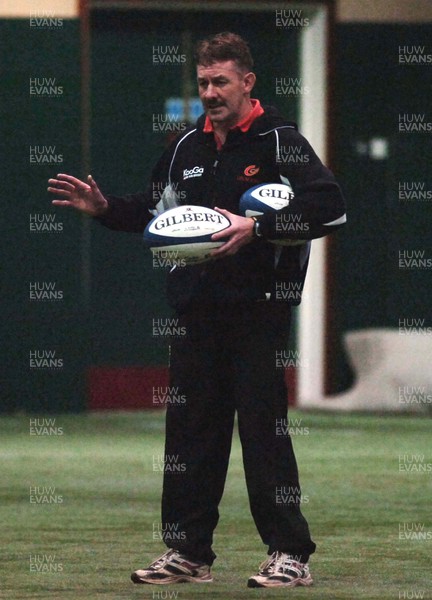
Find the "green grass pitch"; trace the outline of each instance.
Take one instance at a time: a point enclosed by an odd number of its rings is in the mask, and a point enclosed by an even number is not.
[[[153,536],[158,523],[162,474],[156,463],[163,452],[164,420],[163,412],[114,413],[39,417],[31,432],[30,415],[0,418],[1,480],[0,518],[2,547],[0,597],[10,599],[149,599],[232,599],[289,597],[328,600],[432,598],[431,573],[432,529],[432,470],[431,420],[408,416],[334,415],[292,411],[289,418],[297,420],[298,433],[293,436],[299,466],[304,499],[303,508],[318,548],[310,563],[315,584],[310,588],[267,590],[246,588],[246,581],[266,555],[250,516],[241,461],[241,451],[236,434],[214,547],[218,557],[213,568],[214,582],[206,585],[184,584],[173,586],[135,586],[129,581],[130,571],[147,564],[164,551],[164,545]]]

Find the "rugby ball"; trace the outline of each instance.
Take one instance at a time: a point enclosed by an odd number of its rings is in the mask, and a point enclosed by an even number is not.
[[[280,183],[268,183],[266,184],[260,184],[253,187],[248,190],[241,196],[239,206],[241,214],[247,217],[257,216],[265,213],[277,211],[287,207],[294,196],[292,186]]]
[[[213,234],[227,229],[232,223],[224,215],[210,208],[191,205],[184,205],[167,210],[156,217],[149,223],[145,229],[143,237],[145,245],[152,251],[154,258],[159,259],[163,264],[184,266],[201,263],[211,260],[210,252],[224,243],[226,239],[215,241],[210,240]]]
[[[275,213],[289,206],[290,202],[294,199],[294,193],[287,179],[287,183],[273,183],[259,184],[244,192],[240,199],[239,205],[240,215],[248,217],[257,216],[269,213]],[[305,244],[308,240],[280,239],[267,240],[275,245],[284,245],[289,246]],[[281,226],[286,226],[282,221]],[[293,226],[290,222],[288,225]]]

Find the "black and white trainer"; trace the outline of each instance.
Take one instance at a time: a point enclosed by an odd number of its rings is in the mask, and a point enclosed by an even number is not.
[[[213,581],[210,570],[210,566],[204,563],[198,563],[189,559],[173,549],[170,549],[158,558],[145,569],[140,569],[132,573],[131,578],[134,583],[143,584],[172,584],[188,582],[199,583],[208,583]]]
[[[258,574],[250,577],[247,584],[249,588],[270,587],[286,587],[309,586],[314,582],[310,574],[308,565],[305,563],[301,563],[294,559],[292,555],[280,552],[274,552],[269,558],[260,565]]]

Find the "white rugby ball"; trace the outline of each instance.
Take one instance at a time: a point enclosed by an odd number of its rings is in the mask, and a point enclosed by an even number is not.
[[[222,231],[231,225],[230,220],[220,213],[210,208],[191,205],[184,205],[167,210],[152,220],[145,229],[143,237],[145,245],[151,249],[153,256],[168,266],[176,264],[182,266],[201,263],[211,260],[210,254],[211,250],[222,245],[226,240],[211,241],[211,236],[215,233]]]
[[[268,213],[273,213],[288,207],[290,203],[294,198],[294,193],[291,186],[289,183],[273,183],[259,184],[244,192],[240,199],[239,206],[240,214],[248,217],[257,216]],[[284,245],[289,246],[305,244],[308,240],[280,239],[267,240],[275,245]],[[296,224],[288,224],[287,225],[293,226]],[[285,224],[281,223],[281,226]]]

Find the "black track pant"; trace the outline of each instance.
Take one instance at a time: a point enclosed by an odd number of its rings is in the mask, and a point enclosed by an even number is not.
[[[235,411],[237,410],[245,473],[251,511],[259,533],[270,554],[277,550],[290,553],[305,563],[316,548],[311,540],[307,523],[300,510],[300,492],[297,467],[290,437],[279,433],[281,420],[287,419],[287,397],[283,370],[276,365],[276,352],[286,351],[290,322],[290,306],[267,301],[237,305],[198,308],[179,316],[179,325],[185,328],[185,335],[173,340],[171,348],[171,386],[174,396],[183,396],[184,404],[168,403],[166,429],[165,466],[162,503],[162,521],[165,544],[182,552],[190,558],[212,564],[216,556],[211,549],[214,530],[219,519],[218,507],[224,488],[230,452]]]

